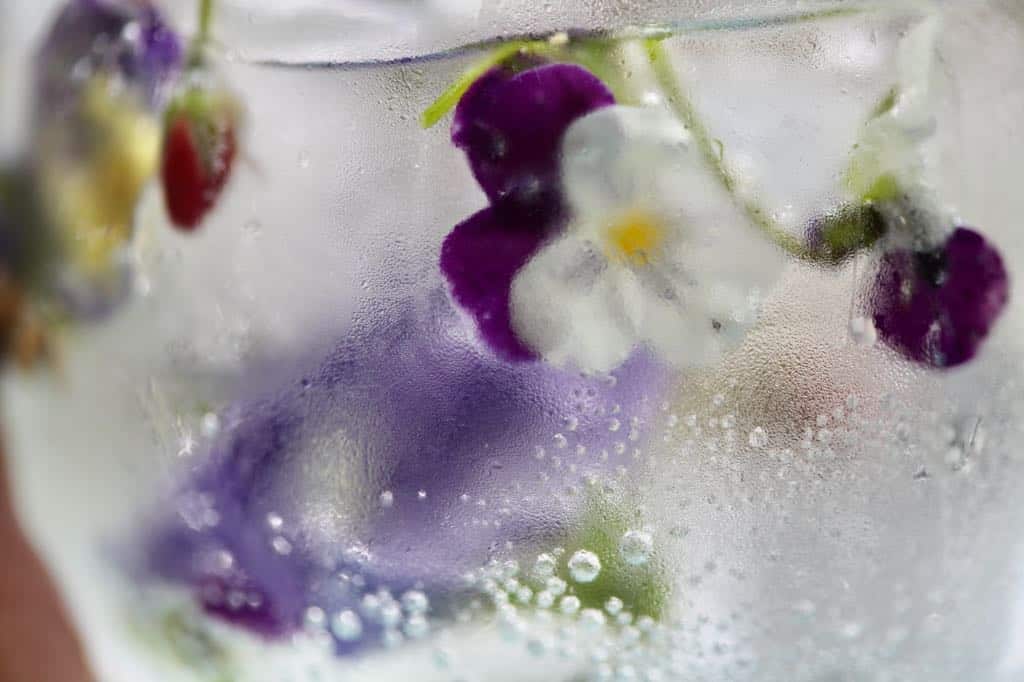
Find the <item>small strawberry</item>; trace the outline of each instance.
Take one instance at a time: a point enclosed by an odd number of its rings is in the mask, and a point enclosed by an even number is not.
[[[236,132],[239,118],[237,105],[231,94],[218,90],[211,90],[198,86],[192,86],[172,102],[166,113],[161,175],[167,209],[173,224],[185,231],[193,231],[214,206],[229,178],[237,152]]]

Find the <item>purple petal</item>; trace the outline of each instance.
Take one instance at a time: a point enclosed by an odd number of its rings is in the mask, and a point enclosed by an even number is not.
[[[906,250],[894,251],[885,255],[875,283],[874,300],[874,320],[881,339],[909,359],[934,367],[955,367],[973,359],[1005,307],[1009,296],[1009,279],[998,251],[978,233],[968,228],[960,227],[953,232],[940,251],[934,254],[916,254]]]
[[[461,99],[455,113],[452,134],[454,144],[465,151],[477,181],[492,202],[508,198],[521,203],[545,201],[560,194],[558,164],[561,139],[566,129],[577,119],[594,110],[614,103],[614,96],[601,81],[588,71],[576,65],[554,64],[533,68],[511,76],[505,69],[494,69],[479,79]]]
[[[517,361],[534,359],[536,355],[517,338],[511,326],[510,313],[510,288],[513,277],[534,254],[558,220],[547,217],[554,209],[541,209],[534,215],[513,210],[504,205],[486,208],[455,227],[442,245],[440,261],[441,270],[449,282],[454,300],[472,315],[482,338],[490,348],[503,358]]]

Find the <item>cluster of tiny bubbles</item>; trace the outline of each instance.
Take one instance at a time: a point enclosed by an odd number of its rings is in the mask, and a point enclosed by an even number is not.
[[[685,665],[693,659],[676,651],[681,638],[694,639],[680,628],[656,621],[649,616],[631,613],[621,598],[611,595],[598,607],[585,603],[574,593],[577,578],[593,581],[600,573],[600,561],[593,552],[583,549],[568,555],[561,547],[538,553],[522,570],[516,561],[492,559],[480,568],[465,574],[465,580],[493,605],[493,622],[501,639],[534,658],[550,658],[575,661],[582,665],[581,680],[651,680],[684,679]],[[645,531],[631,531],[623,535],[643,549],[629,555],[649,554],[649,534]],[[474,616],[488,613],[477,601],[456,617],[457,622],[467,622]],[[557,575],[560,561],[568,569],[569,583]],[[450,657],[442,654],[439,667],[450,670]]]

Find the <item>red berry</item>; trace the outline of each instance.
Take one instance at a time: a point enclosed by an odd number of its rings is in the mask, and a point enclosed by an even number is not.
[[[216,202],[230,175],[236,153],[236,142],[234,128],[229,122],[211,127],[206,136],[196,135],[196,128],[204,122],[193,122],[186,112],[179,112],[168,121],[164,145],[161,175],[167,209],[173,224],[185,231],[193,231]]]

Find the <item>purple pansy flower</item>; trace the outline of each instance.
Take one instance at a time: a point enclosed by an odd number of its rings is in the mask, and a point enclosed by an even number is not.
[[[559,230],[565,219],[559,172],[559,153],[562,136],[574,121],[595,110],[614,103],[614,96],[600,80],[580,66],[552,63],[516,73],[496,67],[479,79],[463,96],[455,112],[452,134],[454,144],[465,151],[474,175],[491,204],[454,228],[443,244],[440,262],[455,301],[473,316],[482,339],[501,357],[511,360],[530,360],[536,355],[516,337],[510,322],[509,290],[515,273],[527,262],[544,241]]]
[[[414,587],[429,596],[433,615],[451,615],[465,586],[464,575],[496,555],[521,557],[536,543],[558,543],[582,511],[585,495],[566,490],[636,460],[616,445],[644,448],[648,425],[666,380],[661,367],[641,353],[616,372],[617,382],[583,377],[542,364],[510,365],[451,334],[458,320],[440,299],[428,322],[410,313],[344,341],[312,370],[262,398],[243,401],[221,415],[225,426],[206,459],[176,496],[177,515],[159,522],[147,543],[147,569],[161,578],[192,586],[208,611],[264,635],[281,635],[302,627],[307,607],[314,604],[331,616],[348,609],[361,613],[366,634],[359,642],[337,641],[341,654],[377,641],[385,625],[360,610],[365,596],[385,587],[396,597]],[[632,441],[607,429],[610,413],[638,425],[640,436]]]
[[[149,2],[128,3],[111,0],[72,0],[59,14],[38,55],[36,67],[36,111],[39,117],[46,119],[76,106],[79,92],[91,76],[101,74],[123,78],[128,83],[140,89],[148,104],[156,108],[160,105],[169,85],[181,66],[183,51],[177,35],[167,26],[158,10]]]
[[[873,317],[880,339],[911,360],[934,367],[947,368],[963,364],[973,359],[1008,302],[1009,290],[1008,275],[998,251],[979,233],[967,227],[957,227],[939,249],[927,252],[904,249],[890,251],[883,256],[873,292]]]

